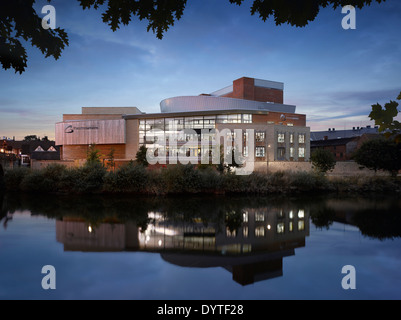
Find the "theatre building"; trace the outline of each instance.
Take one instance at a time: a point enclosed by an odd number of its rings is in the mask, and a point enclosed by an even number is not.
[[[86,158],[89,145],[95,144],[104,159],[114,148],[114,159],[128,161],[135,158],[140,145],[144,145],[156,155],[165,155],[166,164],[182,162],[200,163],[204,157],[211,154],[211,150],[217,145],[224,144],[220,140],[223,136],[230,136],[230,146],[237,149],[246,160],[254,162],[255,169],[266,170],[268,162],[281,161],[309,161],[310,151],[310,130],[306,125],[306,115],[295,113],[296,106],[284,104],[284,83],[243,77],[234,81],[232,85],[211,93],[197,96],[182,96],[165,99],[160,104],[161,112],[152,114],[144,113],[134,107],[123,108],[119,107],[82,108],[82,114],[63,114],[63,121],[56,124],[56,145],[60,146],[61,160],[80,160]],[[221,133],[217,140],[212,137],[217,132]]]

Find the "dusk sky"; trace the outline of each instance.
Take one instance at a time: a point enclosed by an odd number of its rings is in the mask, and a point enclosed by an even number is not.
[[[344,14],[338,9],[327,8],[321,11],[316,19],[303,29],[287,25],[275,26],[273,19],[264,22],[257,16],[251,16],[250,7],[253,1],[247,0],[240,6],[230,4],[228,0],[189,0],[182,18],[160,40],[151,32],[146,31],[147,21],[134,22],[114,32],[101,19],[102,10],[82,10],[77,1],[55,1],[51,3],[56,9],[56,26],[64,29],[68,33],[70,45],[65,48],[60,59],[45,58],[39,50],[28,45],[28,68],[22,75],[0,68],[0,135],[18,139],[31,134],[54,139],[54,127],[64,113],[81,113],[81,107],[134,106],[147,113],[160,112],[159,103],[165,98],[213,92],[231,84],[233,80],[242,76],[284,82],[284,103],[297,105],[296,113],[306,114],[311,131],[324,130],[334,127],[338,130],[374,124],[367,118],[373,104],[395,100],[401,90],[401,1],[389,0],[382,4],[375,3],[356,12],[356,30],[344,30],[341,25]],[[43,0],[35,2],[38,14],[47,2]]]

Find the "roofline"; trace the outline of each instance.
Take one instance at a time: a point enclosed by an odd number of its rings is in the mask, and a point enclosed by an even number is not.
[[[191,116],[198,116],[213,115],[239,113],[254,114],[263,115],[267,115],[270,113],[291,114],[292,115],[305,115],[303,114],[292,113],[284,112],[270,111],[260,110],[238,109],[232,109],[228,110],[215,110],[199,111],[177,112],[155,113],[147,114],[143,114],[125,115],[121,116],[126,120],[131,119],[158,118],[180,117]]]

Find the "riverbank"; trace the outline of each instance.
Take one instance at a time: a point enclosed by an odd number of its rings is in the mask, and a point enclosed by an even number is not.
[[[313,172],[298,172],[280,171],[272,173],[265,173],[255,172],[247,176],[241,176],[230,173],[221,174],[211,167],[200,169],[190,165],[167,166],[158,170],[149,170],[142,166],[134,165],[128,165],[113,171],[107,171],[103,166],[86,166],[78,168],[69,168],[59,165],[52,165],[40,170],[31,170],[27,168],[18,168],[6,171],[4,177],[4,183],[6,191],[13,191],[35,193],[100,194],[98,193],[114,194],[164,195],[175,194],[259,194],[263,195],[274,194],[325,193],[370,193],[401,194],[401,180],[382,176],[375,176],[329,177]]]

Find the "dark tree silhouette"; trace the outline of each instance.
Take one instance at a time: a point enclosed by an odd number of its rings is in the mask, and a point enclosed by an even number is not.
[[[65,47],[69,45],[67,33],[62,28],[50,29],[44,29],[41,25],[43,17],[39,16],[33,7],[35,0],[0,0],[0,62],[4,69],[13,69],[20,74],[26,70],[28,58],[26,50],[21,40],[27,41],[33,46],[38,48],[46,58],[51,56],[57,60],[60,56]],[[122,25],[127,25],[135,18],[148,21],[147,31],[151,30],[156,34],[157,38],[162,39],[165,32],[179,20],[183,14],[188,0],[78,0],[80,6],[84,9],[94,8],[102,10],[106,8],[102,15],[103,22],[108,24],[114,32]],[[251,15],[258,15],[264,22],[272,16],[277,26],[286,22],[292,26],[303,27],[315,19],[321,9],[330,6],[334,9],[347,5],[352,5],[360,9],[374,2],[382,3],[386,0],[254,0],[250,9]],[[229,0],[230,4],[242,5],[244,0]]]

